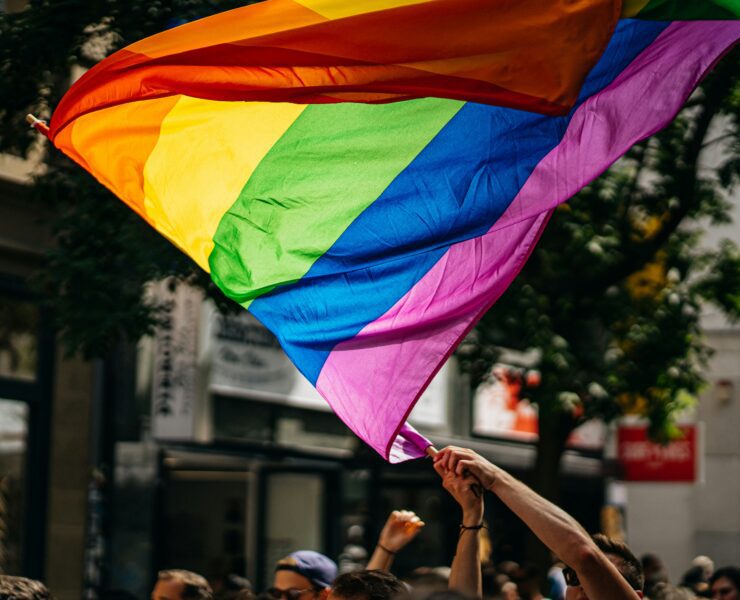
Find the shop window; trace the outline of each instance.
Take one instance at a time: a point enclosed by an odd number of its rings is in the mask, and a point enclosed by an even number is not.
[[[24,521],[24,500],[28,423],[28,406],[23,402],[0,399],[0,573],[20,573],[22,569],[22,528]]]
[[[20,300],[0,296],[0,377],[11,379],[31,382],[36,379],[38,360],[38,346],[37,333],[39,326],[39,316],[38,309],[34,304]]]

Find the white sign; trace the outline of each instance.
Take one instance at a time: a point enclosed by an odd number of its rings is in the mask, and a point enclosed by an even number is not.
[[[438,428],[446,428],[448,424],[447,403],[450,393],[450,380],[453,370],[448,360],[442,367],[432,380],[417,402],[409,417],[410,423],[416,426]]]
[[[156,328],[154,348],[154,368],[152,382],[152,433],[155,438],[165,440],[188,440],[194,437],[198,383],[197,377],[198,328],[203,294],[189,286],[171,278],[154,284],[153,293],[156,301],[162,304],[164,311],[162,324]]]
[[[209,306],[207,319],[209,324],[206,334],[209,346],[207,352],[210,369],[208,388],[211,393],[270,401],[305,408],[329,411],[330,407],[310,383],[293,364],[281,348],[276,337],[253,316],[247,312],[223,316]],[[431,427],[444,427],[447,422],[447,400],[451,368],[446,364],[434,378],[417,403],[409,419],[413,424]]]
[[[210,372],[208,380],[208,388],[211,393],[277,402],[305,408],[330,410],[329,406],[310,383],[291,362],[280,346],[277,338],[252,315],[246,311],[233,315],[221,315],[209,307],[207,340],[209,345],[207,350],[210,360]]]

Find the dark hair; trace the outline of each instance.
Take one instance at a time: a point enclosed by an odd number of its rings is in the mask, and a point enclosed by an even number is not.
[[[364,570],[355,572],[346,573],[337,577],[331,587],[332,595],[349,600],[389,600],[404,596],[408,593],[406,586],[396,577],[388,572],[377,570]]]
[[[444,591],[437,591],[427,595],[423,597],[423,600],[473,600],[473,598],[463,593],[453,589],[449,589]]]
[[[128,591],[124,590],[111,590],[106,593],[106,600],[137,600],[137,597],[132,593]]]
[[[726,566],[715,571],[710,579],[710,585],[712,585],[719,579],[724,577],[730,580],[738,591],[740,591],[740,568],[731,566]]]
[[[449,577],[438,568],[428,567],[418,567],[403,578],[403,581],[413,589],[418,591],[422,589],[431,594],[432,592],[437,591],[445,592],[448,589]]]
[[[21,577],[4,575],[0,575],[0,600],[53,600],[53,597],[45,585],[38,581]]]
[[[691,600],[695,597],[694,592],[684,587],[675,587],[666,582],[661,582],[654,586],[653,594],[650,596],[651,600]]]
[[[616,556],[620,558],[620,564],[616,565],[620,573],[635,591],[642,591],[644,586],[644,574],[641,562],[635,556],[624,543],[612,539],[602,534],[597,534],[593,536],[593,540],[597,546],[604,554]]]
[[[238,575],[232,573],[227,575],[224,579],[223,584],[225,589],[231,591],[253,590],[253,587],[251,583],[248,579]]]
[[[179,569],[173,569],[171,570],[163,570],[158,573],[158,580],[174,580],[183,584],[184,588],[182,594],[183,600],[213,600],[213,593],[206,579],[200,575],[190,571]]]
[[[683,587],[690,587],[692,588],[698,584],[702,583],[706,583],[705,572],[703,566],[694,566],[683,574],[680,584]]]

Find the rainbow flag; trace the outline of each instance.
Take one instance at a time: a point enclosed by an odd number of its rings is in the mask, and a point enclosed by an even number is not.
[[[68,93],[55,112],[53,126],[60,128],[82,114],[136,101],[181,95],[213,100],[315,103],[356,102],[386,102],[433,96],[508,106],[548,114],[566,114],[574,103],[583,80],[605,49],[619,17],[620,0],[380,0],[268,0],[180,26],[128,46],[89,71]]]
[[[651,19],[621,18],[565,114],[553,109],[570,101],[537,92],[530,111],[469,101],[508,102],[513,96],[499,95],[502,56],[493,51],[474,63],[439,57],[432,46],[414,57],[441,77],[430,88],[409,86],[395,60],[380,62],[385,38],[356,31],[359,47],[367,42],[374,63],[388,65],[388,76],[351,79],[351,93],[340,85],[323,87],[333,68],[310,77],[296,68],[296,83],[274,65],[264,39],[294,32],[292,60],[302,51],[297,14],[320,20],[306,28],[330,28],[334,22],[370,23],[368,13],[343,15],[344,4],[366,8],[371,2],[346,3],[335,0],[272,0],[243,10],[255,19],[239,27],[229,18],[214,17],[206,22],[223,27],[224,47],[206,44],[216,33],[198,22],[145,40],[105,60],[77,83],[59,105],[46,133],[56,146],[79,163],[206,270],[221,289],[273,331],[291,359],[355,433],[393,463],[422,455],[429,442],[404,423],[423,389],[481,315],[497,300],[525,263],[555,208],[596,177],[636,142],[656,132],[673,118],[700,79],[740,36],[740,24],[732,20],[694,21],[658,20],[697,16],[735,18],[737,0],[709,3],[627,0],[624,14]],[[486,5],[507,6],[519,3],[374,0],[378,19],[385,14],[390,46],[423,44],[410,16],[396,38],[395,25],[407,12],[463,4],[486,15]],[[238,78],[228,86],[243,57],[266,64],[260,95],[249,96],[252,83]],[[595,2],[549,2],[544,5],[606,11],[613,9]],[[585,30],[575,25],[558,43],[578,43]],[[498,24],[505,31],[531,31],[508,16]],[[168,57],[192,51],[192,60],[172,65]],[[220,61],[227,73],[215,82],[211,67]],[[438,91],[440,96],[375,104]],[[546,48],[555,34],[544,29],[539,36]],[[231,40],[261,40],[259,50]],[[703,14],[682,13],[689,5],[704,7]],[[454,73],[458,87],[445,88],[446,77]],[[472,19],[470,37],[485,35]],[[343,47],[338,38],[330,57],[339,56]],[[540,41],[526,45],[536,54]],[[386,88],[379,81],[402,82]],[[476,84],[464,81],[474,71]]]

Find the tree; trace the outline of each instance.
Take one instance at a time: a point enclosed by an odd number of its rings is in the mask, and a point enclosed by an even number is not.
[[[568,438],[576,426],[593,417],[609,422],[626,413],[636,413],[648,417],[653,438],[666,441],[676,434],[673,416],[691,403],[705,382],[702,371],[710,352],[701,337],[699,310],[706,301],[718,305],[732,320],[740,316],[740,251],[734,241],[724,240],[719,249],[705,250],[700,245],[702,223],[712,225],[729,222],[727,197],[737,182],[740,163],[740,74],[737,51],[727,56],[693,96],[677,119],[663,131],[634,147],[614,167],[557,210],[529,262],[504,296],[483,318],[457,351],[474,388],[488,375],[502,348],[538,350],[541,384],[525,389],[525,396],[539,407],[539,438],[532,484],[547,497],[557,500],[560,462]],[[706,153],[713,148],[714,164],[708,164]]]
[[[670,436],[671,415],[702,386],[701,365],[708,352],[699,335],[698,308],[703,301],[717,302],[730,316],[740,314],[740,258],[737,246],[729,240],[716,252],[701,251],[698,230],[687,223],[722,223],[729,218],[724,194],[736,183],[740,162],[738,52],[727,56],[670,127],[634,148],[615,167],[559,209],[523,273],[460,347],[459,355],[475,386],[487,374],[500,347],[539,348],[542,385],[527,391],[540,410],[540,438],[535,480],[537,489],[554,498],[559,464],[567,435],[583,420],[594,417],[610,420],[634,409],[649,417],[654,435]],[[99,357],[121,336],[135,341],[157,322],[157,308],[144,293],[147,282],[170,274],[199,283],[225,309],[232,306],[188,257],[182,255],[87,175],[59,153],[45,149],[45,172],[36,179],[35,196],[46,205],[57,243],[39,280],[69,348]],[[33,0],[25,11],[0,15],[0,151],[26,155],[33,149],[34,137],[22,120],[28,111],[46,118],[68,85],[72,65],[89,66],[113,50],[169,26],[244,3],[231,0],[118,1],[114,0]],[[705,149],[720,143],[725,152],[711,169],[700,169]]]
[[[44,168],[35,180],[34,197],[54,233],[55,245],[47,254],[46,266],[33,283],[40,292],[69,351],[81,351],[88,357],[102,357],[122,339],[133,341],[150,332],[159,319],[159,307],[145,293],[147,282],[173,275],[200,286],[224,310],[234,310],[236,306],[224,297],[201,269],[160,236],[97,182],[48,144],[38,146],[36,136],[23,121],[28,112],[47,118],[68,87],[74,68],[88,68],[116,49],[166,28],[244,4],[235,0],[116,1],[112,0],[31,0],[23,11],[0,14],[0,151],[24,157],[40,152]]]

